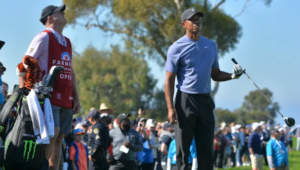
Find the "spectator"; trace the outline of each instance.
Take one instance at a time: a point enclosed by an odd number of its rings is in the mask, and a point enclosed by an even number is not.
[[[0,64],[0,106],[1,108],[5,101],[3,90],[2,83],[3,83],[2,80],[2,76],[6,70],[6,69],[3,65],[1,61]]]
[[[173,139],[170,145],[168,153],[168,159],[167,170],[177,170],[176,161],[176,141],[177,140]],[[197,157],[197,153],[196,148],[195,141],[193,138],[190,148],[190,154],[188,158],[188,164],[189,162],[188,169],[189,170],[197,170],[198,168]]]
[[[221,145],[220,146],[219,158],[216,166],[219,168],[223,168],[224,159],[224,155],[226,151],[227,141],[226,137],[224,135],[222,130],[219,130],[217,134],[217,136],[219,139]]]
[[[270,135],[268,130],[267,129],[264,121],[260,122],[260,123],[262,127],[262,136],[261,134],[262,138],[261,136],[262,140],[262,147],[264,159],[265,165],[268,166],[268,163],[266,153],[266,146],[268,142],[270,139]]]
[[[248,148],[248,144],[250,133],[250,129],[246,128],[248,129],[245,129],[245,144],[243,149],[244,151],[243,157],[242,158],[243,166],[249,166],[250,164],[249,162],[250,158],[250,156],[249,158],[250,154]]]
[[[220,148],[221,144],[220,140],[218,136],[219,131],[217,131],[215,132],[214,141],[214,160],[213,164],[214,162],[214,164],[215,169],[218,165],[217,164],[217,159],[220,154]]]
[[[287,145],[289,149],[290,154],[292,154],[293,146],[293,139],[294,135],[293,134],[290,130],[290,128],[286,127]]]
[[[143,143],[141,142],[139,134],[134,130],[130,128],[130,122],[129,118],[131,114],[129,113],[123,113],[118,116],[117,119],[119,125],[120,126],[111,130],[110,131],[110,138],[112,142],[113,150],[113,155],[111,158],[108,154],[108,159],[111,164],[109,170],[132,170],[136,169],[135,156],[135,152],[139,152],[143,150]]]
[[[267,148],[266,146],[267,151],[267,155],[269,166],[271,170],[289,170],[289,165],[287,149],[285,147],[284,142],[283,144],[280,140],[280,134],[278,130],[274,130],[272,133],[272,137],[270,141],[267,144]]]
[[[88,143],[89,151],[89,160],[92,161],[92,165],[90,165],[90,167],[94,167],[89,169],[100,170],[108,170],[109,166],[106,159],[107,151],[108,148],[110,144],[109,137],[109,131],[107,127],[99,121],[100,119],[100,115],[99,111],[94,109],[89,112],[88,118],[90,123],[92,127],[92,131],[89,135]]]
[[[262,170],[263,164],[263,156],[262,149],[261,132],[262,130],[260,124],[256,122],[255,121],[252,125],[252,127],[253,133],[250,135],[248,144],[250,155],[252,167],[252,170]]]
[[[153,141],[153,146],[154,148],[152,149],[152,153],[155,165],[154,164],[155,168],[154,169],[156,169],[156,167],[160,165],[161,161],[157,159],[158,157],[158,149],[160,148],[160,144],[157,138],[157,135],[155,133],[155,126],[154,122],[155,123],[153,119],[148,119],[146,123],[147,133],[151,141]]]
[[[160,136],[161,136],[161,165],[163,170],[166,170],[167,166],[167,159],[168,153],[168,149],[172,140],[174,139],[174,134],[173,136],[174,129],[172,125],[170,123],[166,122],[165,122],[163,127],[163,131]]]
[[[153,158],[152,149],[155,149],[154,145],[153,147],[154,142],[148,138],[147,140],[144,140],[143,147],[144,147],[143,152],[142,169],[143,170],[153,170],[154,168],[154,160]]]
[[[225,153],[225,157],[223,165],[223,169],[226,169],[228,165],[229,166],[231,166],[227,164],[231,162],[230,160],[231,146],[232,139],[233,140],[230,132],[230,128],[228,127],[224,127],[226,128],[222,131],[224,131],[224,135],[227,141],[226,151]]]
[[[238,158],[239,166],[242,166],[242,157],[245,151],[243,150],[245,145],[245,136],[244,131],[245,133],[245,127],[240,125],[238,127],[238,133],[240,142],[239,145],[239,156]]]
[[[82,143],[84,132],[82,129],[75,129],[73,132],[74,137],[74,141],[71,144],[69,150],[69,169],[72,170],[88,170],[88,153],[87,146]]]
[[[108,116],[113,114],[113,109],[108,107],[105,103],[101,103],[99,110],[99,111],[101,115],[103,114],[107,116],[108,114]],[[113,129],[113,122],[108,120],[108,119],[107,117],[107,122],[106,126],[110,129],[109,130]],[[112,121],[112,118],[111,119]]]
[[[88,141],[88,133],[87,132],[90,125],[89,121],[88,120],[84,120],[81,124],[82,128],[84,132],[83,139],[83,143],[87,145]]]
[[[236,128],[237,127],[233,126],[231,128],[231,135],[232,139],[231,144],[230,161],[230,163],[231,167],[235,167],[236,165],[236,154],[239,140],[238,137],[237,133]],[[233,123],[230,124],[233,125]]]
[[[283,141],[281,142],[285,144],[285,146],[287,146],[287,142],[285,136],[286,136],[284,130],[283,132],[283,128],[281,128],[277,130],[280,132],[280,141]]]
[[[161,123],[162,122],[157,122],[156,128],[157,134],[157,136],[161,136],[160,135],[163,130]]]
[[[297,133],[297,151],[299,151],[300,147],[300,130],[298,129],[296,133]]]
[[[5,101],[9,98],[7,96],[8,93],[9,85],[5,82],[3,81],[2,83],[3,93]]]

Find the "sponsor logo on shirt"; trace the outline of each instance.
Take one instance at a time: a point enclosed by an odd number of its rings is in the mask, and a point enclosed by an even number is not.
[[[71,58],[68,52],[63,52],[61,56],[61,59],[67,61],[71,61]]]

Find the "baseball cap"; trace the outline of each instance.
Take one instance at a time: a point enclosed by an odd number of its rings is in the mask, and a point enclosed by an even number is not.
[[[255,131],[260,125],[261,127],[260,123],[254,122],[252,125],[252,130]]]
[[[123,113],[119,115],[118,114],[117,121],[118,119],[118,123],[119,125],[122,121],[123,120],[131,116],[131,114],[129,113]]]
[[[153,119],[148,119],[146,123],[146,127],[155,127],[154,121],[155,122]]]
[[[43,25],[44,25],[47,20],[47,17],[52,15],[54,13],[60,11],[64,11],[66,8],[66,6],[64,5],[57,7],[59,6],[50,5],[46,7],[42,10],[40,21]]]
[[[163,129],[163,130],[167,130],[165,129],[169,127],[173,125],[168,122],[166,122],[165,124],[164,122]]]
[[[140,117],[139,122],[144,122],[142,121],[146,122],[146,119],[145,118],[141,118]]]
[[[196,11],[194,8],[190,8],[186,10],[182,13],[181,17],[181,21],[183,22],[188,19],[189,19],[196,14],[200,16],[201,17],[202,17],[205,15],[201,12]]]
[[[76,129],[74,129],[73,134],[73,135],[84,134],[84,131],[82,129],[78,128]]]
[[[81,122],[81,126],[90,126],[90,122],[88,120],[84,120],[86,121]]]
[[[98,110],[91,110],[88,115],[88,117],[95,119],[99,119],[100,118],[100,114]]]

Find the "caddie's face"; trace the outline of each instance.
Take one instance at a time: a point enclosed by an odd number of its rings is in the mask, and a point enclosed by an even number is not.
[[[182,22],[182,26],[188,31],[194,34],[199,33],[201,29],[202,23],[202,19],[199,15],[195,14],[195,15],[191,17],[192,18],[185,20],[186,21]]]
[[[58,11],[58,12],[53,13],[51,16],[53,22],[59,24],[67,24],[67,21],[64,16],[66,14],[62,11]]]

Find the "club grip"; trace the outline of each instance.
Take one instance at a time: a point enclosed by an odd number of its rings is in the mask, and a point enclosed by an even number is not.
[[[236,64],[238,64],[236,60],[233,58],[232,57],[232,61]]]

